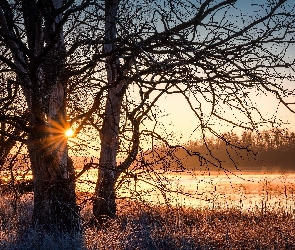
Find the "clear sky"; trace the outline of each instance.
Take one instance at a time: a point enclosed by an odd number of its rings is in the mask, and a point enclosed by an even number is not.
[[[164,112],[162,118],[158,119],[166,126],[160,126],[159,128],[163,133],[165,129],[168,135],[172,130],[176,137],[180,138],[179,142],[184,143],[190,140],[193,140],[199,137],[198,131],[195,131],[199,124],[198,119],[194,116],[193,112],[188,105],[184,97],[179,94],[173,95],[168,95],[164,97],[160,100],[158,104]],[[295,114],[290,112],[287,108],[282,105],[278,105],[278,100],[273,96],[265,96],[258,94],[253,100],[257,103],[257,107],[265,117],[265,118],[276,121],[279,123],[285,123],[281,127],[287,128],[295,132]],[[222,132],[231,131],[232,127],[230,126],[226,126],[226,124],[217,122],[214,128]],[[272,124],[267,124],[261,129],[271,128]],[[230,114],[230,111],[227,112]]]
[[[180,138],[179,142],[184,143],[190,140],[193,140],[199,137],[199,133],[195,130],[198,127],[199,123],[183,96],[179,94],[174,94],[172,95],[167,95],[160,100],[157,104],[164,111],[166,115],[159,119],[164,125],[158,129],[160,129],[168,134],[173,131],[176,137]],[[265,118],[276,122],[275,126],[283,128],[287,128],[295,132],[295,114],[291,112],[281,104],[280,104],[275,96],[270,94],[267,96],[259,92],[252,92],[251,98],[260,112]],[[235,5],[237,11],[228,13],[228,14],[237,19],[236,23],[241,23],[246,20],[248,22],[253,20],[252,17],[264,15],[264,11],[269,7],[266,0],[238,0]],[[217,121],[213,128],[221,132],[231,131],[232,127]],[[295,60],[295,46],[293,43],[286,52],[290,60]],[[284,86],[290,89],[295,89],[295,82],[284,82]],[[268,129],[272,128],[272,124],[268,123],[260,127],[260,129]],[[225,112],[225,116],[229,117],[232,115],[230,110]],[[288,1],[286,6],[295,4],[295,2]],[[289,102],[295,102],[295,101],[289,98]],[[295,105],[292,106],[295,112]],[[239,134],[239,129],[235,131]],[[262,7],[257,6],[259,3]]]

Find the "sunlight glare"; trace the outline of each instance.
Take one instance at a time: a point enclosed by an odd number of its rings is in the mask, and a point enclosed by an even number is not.
[[[74,131],[70,128],[69,129],[65,131],[66,138],[67,137],[72,137],[74,135]]]

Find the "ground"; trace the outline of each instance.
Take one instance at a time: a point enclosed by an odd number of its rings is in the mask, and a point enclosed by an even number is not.
[[[91,204],[85,202],[81,213],[84,229],[82,238],[75,235],[45,235],[30,226],[30,218],[32,210],[32,194],[24,194],[16,204],[9,196],[1,197],[0,208],[0,224],[1,228],[0,239],[0,249],[10,250],[19,249],[23,250],[30,249],[70,249],[83,249],[87,250],[102,249],[191,249],[295,249],[295,220],[292,212],[278,209],[274,210],[258,209],[243,211],[234,208],[222,209],[171,207],[157,206],[146,203],[127,200],[118,200],[118,213],[117,218],[111,220],[106,224],[99,228],[90,223],[91,219]]]

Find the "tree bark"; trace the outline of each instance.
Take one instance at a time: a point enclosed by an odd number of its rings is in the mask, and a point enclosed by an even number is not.
[[[51,15],[45,17],[45,21],[44,38],[47,45],[51,47],[47,55],[47,59],[40,66],[37,72],[33,86],[35,86],[31,94],[32,100],[31,111],[31,123],[35,133],[29,135],[29,143],[28,145],[32,167],[34,182],[34,203],[33,222],[38,225],[49,231],[55,230],[71,232],[75,232],[80,231],[80,224],[79,209],[76,203],[75,187],[74,168],[72,162],[68,156],[67,141],[65,134],[67,128],[66,113],[66,97],[67,83],[68,79],[65,75],[65,50],[62,27],[57,27],[62,15],[56,15],[58,9],[62,7],[62,0],[52,0],[52,5],[50,4],[44,6]],[[33,106],[40,101],[42,109]],[[35,51],[38,51],[39,45],[35,43]]]
[[[116,205],[115,200],[116,196],[115,191],[115,184],[120,174],[117,171],[117,167],[116,158],[119,145],[119,137],[118,139],[120,116],[120,110],[122,102],[122,97],[116,95],[116,87],[109,90],[104,120],[100,136],[101,142],[101,150],[99,163],[98,178],[96,186],[94,199],[93,210],[94,216],[101,222],[108,218],[113,218],[116,213]]]
[[[62,84],[57,83],[55,87],[52,87],[50,95],[55,97],[49,99],[49,112],[46,113],[47,119],[44,123],[45,117],[41,121],[37,115],[41,111],[33,105],[32,106],[31,122],[34,133],[29,133],[28,144],[28,148],[31,162],[34,184],[34,202],[33,221],[34,225],[50,232],[55,230],[71,232],[76,232],[80,231],[80,226],[79,209],[76,203],[74,169],[72,162],[68,156],[67,141],[64,133],[66,128],[65,113],[65,93]]]
[[[12,37],[16,39],[9,39],[5,42],[11,51],[17,72],[27,104],[29,120],[29,128],[27,144],[30,158],[34,184],[34,200],[33,225],[50,232],[57,231],[80,232],[80,224],[79,209],[76,203],[75,189],[74,168],[72,163],[68,156],[67,141],[64,133],[67,127],[66,116],[66,100],[67,78],[65,72],[65,49],[62,25],[59,25],[62,17],[58,10],[63,6],[63,0],[42,1],[38,4],[34,1],[22,0],[22,12],[24,20],[24,30],[26,34],[28,50],[23,50],[17,41],[12,20],[13,13],[8,4],[0,5],[1,29],[8,37]]]
[[[69,158],[66,166],[61,163],[61,159],[58,154],[53,152],[47,148],[43,149],[45,143],[36,143],[34,139],[29,144],[29,149],[34,181],[34,201],[33,222],[34,226],[40,227],[49,232],[55,231],[76,232],[81,231],[80,226],[79,209],[76,203],[74,173],[73,166]],[[65,174],[65,167],[67,171],[67,177]],[[67,155],[66,150],[63,155]]]
[[[98,178],[95,191],[93,206],[93,214],[99,222],[103,222],[108,218],[114,217],[116,213],[116,204],[115,200],[116,196],[115,191],[115,184],[119,176],[117,169],[116,157],[119,145],[119,138],[118,136],[119,132],[120,114],[124,91],[124,86],[125,82],[119,79],[119,71],[120,71],[118,59],[114,53],[106,58],[106,68],[109,88],[106,103],[104,119],[101,132],[100,131],[101,148],[98,173]],[[106,42],[104,46],[105,52],[111,52],[116,46],[114,40],[116,37],[116,17],[119,1],[120,0],[107,0],[105,5],[105,38]]]
[[[32,96],[33,104],[29,105],[30,109],[30,123],[34,132],[29,133],[28,146],[32,169],[34,182],[34,202],[33,223],[49,231],[56,230],[72,232],[80,230],[80,225],[79,210],[76,203],[74,169],[72,162],[68,156],[67,141],[65,133],[67,127],[66,116],[66,81],[60,77],[61,73],[56,77],[51,70],[55,68],[46,64],[44,67],[44,73],[38,80],[43,82],[47,89],[47,93],[43,93],[42,110],[34,105],[37,101],[33,90]],[[48,82],[55,82],[55,84],[50,86]],[[46,94],[48,95],[45,99]]]

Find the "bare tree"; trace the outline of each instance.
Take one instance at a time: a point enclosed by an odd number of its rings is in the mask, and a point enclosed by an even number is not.
[[[7,109],[16,109],[12,106],[22,106],[26,105],[27,109],[23,109],[22,116],[12,111],[1,114],[1,121],[15,127],[13,132],[4,130],[4,136],[25,141],[29,152],[34,182],[34,211],[33,216],[34,224],[40,225],[46,229],[75,230],[79,229],[79,219],[75,196],[74,169],[68,157],[66,141],[64,134],[66,127],[66,106],[67,76],[65,72],[65,51],[62,16],[63,1],[56,0],[43,2],[39,1],[4,1],[0,2],[1,44],[1,52],[0,59],[2,63],[1,68],[5,75],[7,96],[11,96],[11,87],[22,90],[16,94],[24,96],[25,101],[17,104],[11,102]],[[26,133],[16,133],[17,130],[21,130]]]
[[[221,138],[209,122],[216,120],[246,129],[255,129],[266,120],[257,107],[251,97],[251,92],[274,94],[282,104],[292,112],[294,90],[287,88],[282,82],[294,80],[294,58],[288,56],[288,50],[294,50],[294,36],[294,5],[289,1],[266,1],[263,5],[255,7],[262,12],[256,15],[250,12],[247,16],[239,7],[239,1],[199,1],[194,4],[188,1],[170,1],[151,4],[143,1],[132,9],[129,1],[110,1],[105,10],[105,36],[104,53],[108,53],[105,60],[106,65],[108,92],[100,135],[101,143],[101,153],[99,167],[99,177],[96,188],[96,198],[94,202],[94,213],[97,218],[103,215],[114,216],[115,206],[114,184],[122,172],[126,171],[138,153],[140,137],[147,131],[140,131],[140,124],[144,121],[159,98],[166,94],[181,93],[200,122],[199,126],[204,138],[208,131]],[[122,120],[128,120],[132,133],[130,150],[126,160],[117,167],[116,158],[124,129],[120,129],[120,114]],[[132,85],[140,99],[136,104],[128,92]],[[122,101],[122,97],[129,103],[126,107]],[[226,113],[234,110],[232,117]],[[150,132],[153,138],[158,134]]]
[[[34,193],[35,197],[34,222],[43,225],[56,225],[70,229],[79,225],[78,210],[75,200],[74,170],[69,158],[64,131],[70,126],[74,126],[76,135],[85,137],[89,129],[99,136],[100,159],[98,165],[99,174],[93,199],[93,213],[98,220],[115,216],[116,210],[115,195],[115,185],[121,175],[125,173],[137,157],[141,140],[146,136],[162,139],[153,129],[146,130],[143,125],[146,119],[157,120],[153,109],[162,96],[178,93],[183,96],[199,121],[199,126],[204,136],[208,131],[219,136],[210,124],[210,120],[218,120],[236,126],[253,129],[265,120],[251,99],[251,92],[268,93],[273,95],[293,113],[290,98],[294,97],[294,91],[283,84],[294,81],[294,58],[288,56],[288,52],[294,49],[294,3],[290,0],[266,0],[263,4],[252,6],[255,11],[247,14],[241,7],[242,1],[229,0],[179,1],[170,0],[156,1],[143,0],[137,2],[122,0],[93,1],[89,0],[13,1],[4,0],[0,4],[1,70],[4,78],[3,85],[5,96],[10,94],[9,85],[20,89],[18,95],[23,100],[19,105],[28,107],[19,114],[6,112],[0,116],[1,121],[24,131],[18,135],[1,130],[2,135],[18,140],[23,140],[27,145],[31,161],[35,186]],[[118,153],[125,156],[123,163],[117,164]],[[234,110],[234,119],[227,114],[228,110]],[[20,119],[26,112],[28,119]]]

